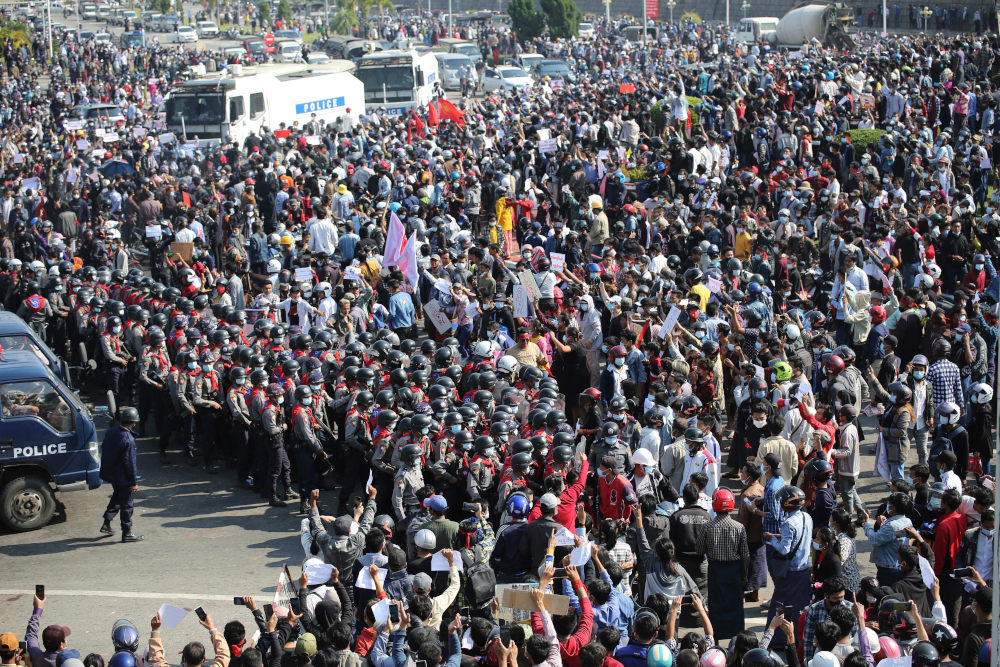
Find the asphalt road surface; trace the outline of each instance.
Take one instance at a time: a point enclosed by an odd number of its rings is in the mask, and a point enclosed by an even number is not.
[[[224,468],[217,476],[179,462],[165,467],[159,464],[155,438],[140,439],[139,471],[142,477],[136,499],[134,530],[147,538],[141,543],[121,544],[117,519],[112,524],[117,534],[104,538],[97,533],[111,488],[60,495],[66,514],[43,529],[25,534],[0,534],[0,562],[4,563],[0,585],[0,631],[23,632],[31,612],[35,584],[46,585],[47,600],[43,626],[54,623],[69,626],[73,633],[68,644],[84,653],[95,651],[110,656],[110,630],[115,621],[125,617],[134,621],[147,639],[148,622],[163,602],[192,609],[202,603],[218,626],[237,618],[252,628],[249,612],[233,606],[233,596],[255,594],[259,603],[270,601],[282,564],[288,564],[295,578],[304,555],[297,537],[301,523],[296,503],[286,508],[271,508],[253,492],[237,488],[233,471]],[[862,477],[858,489],[870,509],[885,494],[886,486],[874,473],[873,441],[863,447]],[[192,613],[175,629],[164,629],[167,656],[176,654],[188,640],[206,640]],[[868,556],[870,544],[860,533],[857,542],[862,575],[875,574]],[[764,608],[754,602],[746,605],[748,627],[762,632]],[[769,591],[762,591],[761,600],[771,597]]]

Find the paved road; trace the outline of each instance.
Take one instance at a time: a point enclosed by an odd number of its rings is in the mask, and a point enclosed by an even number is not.
[[[48,594],[45,622],[68,625],[73,631],[70,644],[83,652],[98,651],[108,656],[110,627],[119,618],[130,618],[143,628],[162,602],[192,608],[202,603],[219,624],[238,617],[249,623],[247,612],[232,608],[233,595],[255,594],[270,598],[282,564],[299,565],[303,556],[297,537],[301,521],[294,508],[268,508],[256,494],[235,487],[235,476],[227,469],[215,477],[181,463],[163,467],[158,464],[155,439],[141,439],[139,465],[142,476],[134,517],[135,529],[147,537],[143,543],[121,544],[116,537],[99,537],[100,517],[110,494],[110,489],[63,494],[67,517],[40,530],[23,534],[0,534],[0,560],[4,565],[0,588],[0,631],[23,631],[31,610],[31,599],[35,584],[45,583]],[[866,446],[859,492],[870,505],[884,494],[885,485],[873,477],[872,447]],[[192,638],[202,638],[193,615],[176,630],[165,631],[168,655]],[[866,557],[871,545],[861,536],[857,544],[863,574],[875,574]],[[762,631],[761,607],[748,604],[746,610],[749,626]]]

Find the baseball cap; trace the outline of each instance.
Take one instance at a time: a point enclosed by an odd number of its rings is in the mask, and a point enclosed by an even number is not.
[[[431,590],[432,584],[432,580],[430,576],[423,572],[415,574],[412,581],[412,587],[415,592],[427,594]]]
[[[781,465],[780,458],[776,453],[772,452],[765,455],[764,458],[765,463],[773,470],[779,470]]]
[[[547,509],[549,510],[558,508],[560,504],[559,498],[555,495],[551,493],[545,493],[540,500],[540,505],[543,509]]]
[[[7,651],[15,651],[18,647],[19,641],[16,634],[12,632],[7,632],[0,635],[0,650]]]
[[[311,657],[317,652],[317,644],[315,636],[311,633],[304,633],[297,640],[294,651],[295,655],[303,655]]]
[[[347,516],[341,516],[336,519],[334,523],[334,528],[337,535],[345,536],[349,535],[353,521],[351,517]]]
[[[406,567],[407,563],[406,553],[402,549],[395,547],[388,553],[388,565],[391,570],[397,571]]]
[[[443,495],[437,494],[428,498],[423,502],[424,506],[433,511],[440,513],[447,511],[448,505],[446,498]]]

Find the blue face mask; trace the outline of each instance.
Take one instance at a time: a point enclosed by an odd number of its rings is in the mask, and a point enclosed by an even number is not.
[[[624,361],[626,361],[622,358],[618,358],[616,359],[615,360],[615,364],[617,367],[621,367],[624,365]]]
[[[429,432],[429,428],[424,428],[420,431],[423,435],[427,435]]]
[[[194,371],[192,370],[197,370],[198,366],[196,362],[192,362],[187,364],[188,369]]]
[[[610,446],[613,446],[617,445],[618,441],[618,437],[606,437],[605,440],[606,444]]]
[[[312,397],[304,397],[301,402],[305,406],[311,406],[313,402],[313,401]]]
[[[987,537],[993,537],[995,530],[993,530],[981,529],[982,534]]]
[[[462,425],[454,425],[452,426],[451,427],[451,432],[454,434],[458,434],[462,429]]]
[[[754,391],[752,395],[756,398],[764,398],[767,392],[763,391]]]
[[[323,387],[322,385],[310,385],[310,387],[314,394],[322,391]]]
[[[763,344],[760,342],[756,342],[755,345],[756,350],[760,350],[763,348]]]
[[[732,343],[727,343],[727,349],[730,351],[734,351],[735,349],[735,345]]]
[[[624,413],[614,413],[612,416],[613,420],[618,421],[622,421],[626,418]]]
[[[917,380],[923,380],[927,372],[923,371],[913,371],[913,377]]]
[[[472,450],[472,445],[471,443],[467,443],[462,445],[462,450],[467,452]]]
[[[207,373],[212,371],[213,370],[213,366],[209,364],[207,364],[202,366],[202,370]]]

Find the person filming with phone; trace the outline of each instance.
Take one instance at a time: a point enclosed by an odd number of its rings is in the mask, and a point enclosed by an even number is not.
[[[200,605],[194,610],[201,626],[208,630],[215,656],[209,667],[228,667],[230,660],[230,651],[224,636],[215,626],[211,618]],[[161,614],[157,613],[150,622],[151,633],[149,643],[148,658],[147,662],[150,667],[170,667],[164,655],[163,642],[159,632],[162,625]],[[201,642],[191,641],[185,645],[181,653],[181,667],[201,667],[205,664],[206,654],[205,646]]]

